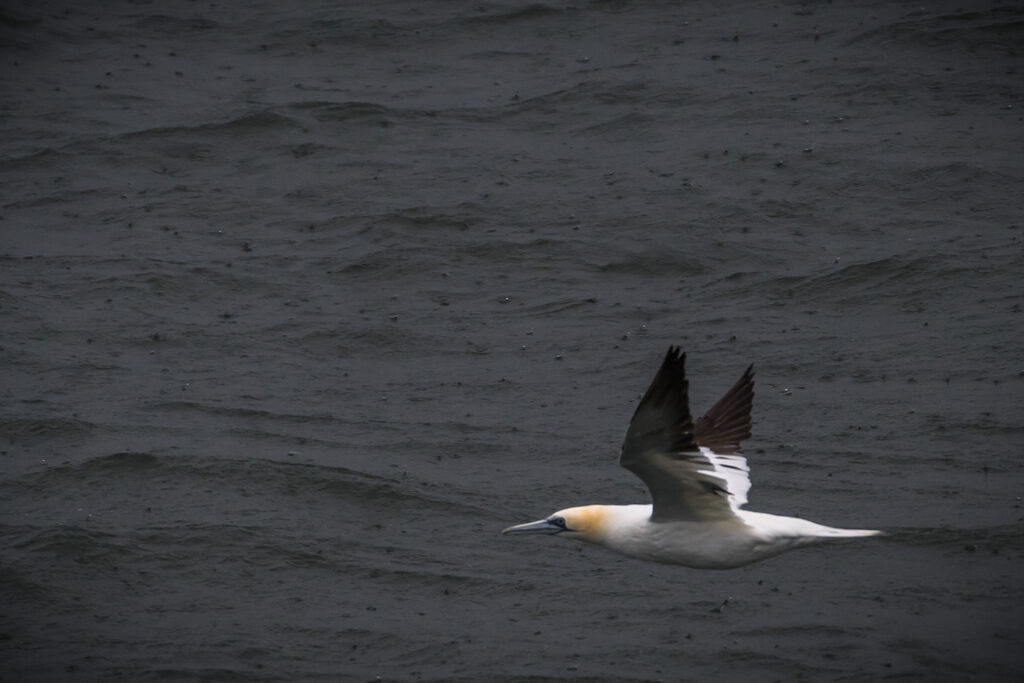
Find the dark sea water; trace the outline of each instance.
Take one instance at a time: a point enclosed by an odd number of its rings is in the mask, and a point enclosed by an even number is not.
[[[1014,2],[209,2],[6,2],[0,16],[0,681],[1016,681],[1024,675],[1024,287],[1024,7]],[[890,531],[887,538],[801,551],[739,570],[712,572],[649,564],[553,538],[501,538],[499,530],[573,504],[646,502],[643,485],[615,462],[634,405],[671,343],[689,352],[694,411],[706,410],[751,361],[757,366],[750,509]]]

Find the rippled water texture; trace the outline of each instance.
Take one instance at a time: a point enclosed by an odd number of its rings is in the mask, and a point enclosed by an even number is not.
[[[0,677],[5,681],[562,681],[1021,680],[1024,609],[1022,230],[1024,13],[1017,3],[491,2],[241,3],[7,3],[0,14],[3,98],[0,108]],[[890,532],[888,538],[796,552],[740,571],[710,572],[647,564],[555,538],[501,538],[500,529],[573,504],[645,502],[643,485],[614,462],[627,422],[669,343],[689,351],[693,409],[706,410],[751,361],[757,365],[750,508]]]

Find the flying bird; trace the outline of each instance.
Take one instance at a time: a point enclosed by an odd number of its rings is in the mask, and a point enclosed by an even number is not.
[[[638,476],[648,487],[654,503],[629,505],[589,505],[558,510],[547,518],[503,529],[502,534],[537,534],[558,535],[595,543],[639,559],[705,569],[727,569],[751,564],[796,548],[825,541],[880,535],[881,531],[832,528],[803,519],[743,510],[750,487],[749,468],[739,445],[750,436],[754,366],[749,366],[739,380],[704,416],[694,421],[690,413],[684,354],[676,347],[670,347],[661,367],[632,416],[618,463]]]

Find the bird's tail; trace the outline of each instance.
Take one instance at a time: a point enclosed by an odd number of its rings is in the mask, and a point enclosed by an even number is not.
[[[857,538],[884,535],[885,532],[878,530],[856,529],[845,529],[819,526],[814,535],[823,539]]]
[[[776,538],[787,538],[794,539],[798,545],[833,539],[856,538],[884,535],[884,532],[878,530],[834,528],[800,518],[786,517],[748,511],[741,511],[741,518],[753,527],[764,530]]]

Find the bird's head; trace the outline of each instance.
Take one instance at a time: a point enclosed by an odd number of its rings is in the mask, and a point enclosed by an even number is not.
[[[600,542],[607,530],[609,519],[608,506],[596,505],[590,505],[560,510],[545,518],[537,521],[517,525],[503,529],[502,534],[516,534],[527,533],[553,535],[561,534],[593,542]]]

